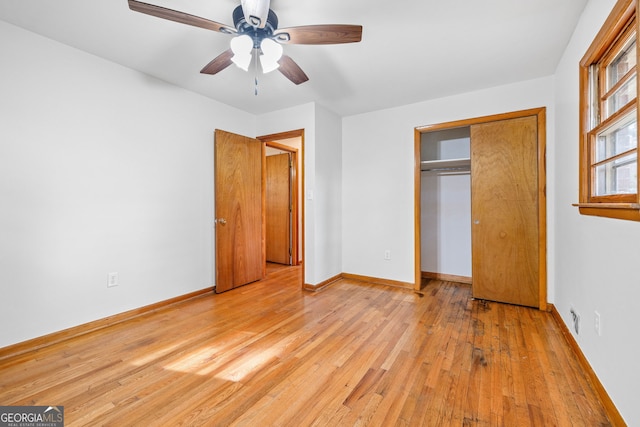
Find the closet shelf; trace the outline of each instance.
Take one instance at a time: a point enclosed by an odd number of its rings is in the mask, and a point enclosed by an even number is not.
[[[470,171],[470,158],[462,158],[460,159],[430,160],[426,161],[421,161],[421,171],[439,172],[460,171],[458,172],[466,171]]]

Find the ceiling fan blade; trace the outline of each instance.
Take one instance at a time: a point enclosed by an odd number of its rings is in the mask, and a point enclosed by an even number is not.
[[[201,70],[200,73],[213,75],[223,70],[232,64],[231,58],[232,58],[234,54],[230,48],[216,57]]]
[[[246,22],[257,28],[264,28],[267,22],[270,5],[270,0],[241,0],[241,4]]]
[[[349,43],[360,42],[362,37],[362,26],[358,25],[332,24],[326,25],[313,25],[285,28],[274,31],[273,38],[280,43],[289,44],[307,44],[316,45]]]
[[[305,82],[309,80],[308,76],[304,72],[295,61],[288,56],[284,54],[278,62],[280,65],[278,69],[282,74],[295,84],[298,85]]]
[[[234,34],[237,32],[235,28],[227,25],[196,16],[166,8],[133,0],[128,0],[129,6],[131,10],[142,13],[165,19],[197,27],[220,32],[227,34]]]

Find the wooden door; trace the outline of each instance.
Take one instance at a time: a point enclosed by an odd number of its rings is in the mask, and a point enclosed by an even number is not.
[[[291,153],[267,156],[266,161],[266,261],[275,263],[291,265],[291,216],[292,212],[291,199]]]
[[[471,126],[472,234],[472,255],[473,297],[477,298],[535,307],[539,307],[539,274],[538,167],[537,116],[527,116]]]
[[[215,211],[216,221],[215,244],[216,272],[216,292],[220,293],[236,287],[262,279],[266,274],[266,263],[265,259],[263,202],[264,198],[263,185],[263,144],[256,139],[216,130],[214,150],[215,188]]]

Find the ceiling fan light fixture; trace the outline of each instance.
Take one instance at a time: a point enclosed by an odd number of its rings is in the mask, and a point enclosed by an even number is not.
[[[253,42],[252,38],[248,35],[242,35],[231,39],[230,46],[232,51],[234,55],[231,59],[232,62],[245,71],[248,71],[249,66],[252,58]]]
[[[310,79],[291,57],[282,54],[281,44],[322,45],[360,42],[362,38],[362,26],[341,24],[307,25],[295,27],[279,28],[277,15],[270,7],[270,0],[241,0],[241,4],[236,6],[232,11],[233,26],[231,26],[176,10],[150,4],[137,0],[128,0],[129,8],[133,11],[179,23],[236,36],[231,42],[231,47],[214,58],[199,72],[210,75],[217,74],[234,63],[247,72],[255,54],[260,57],[263,73],[277,69],[288,79],[296,85],[306,82]],[[259,66],[256,59],[256,72]]]
[[[263,72],[263,73],[267,73],[272,71],[276,69],[280,66],[279,61],[282,56],[283,52],[283,48],[280,44],[269,38],[264,38],[261,43],[261,49],[262,53],[260,56],[260,60]]]
[[[246,22],[253,26],[257,28],[264,28],[266,24],[269,11],[270,1],[268,0],[241,0],[241,4],[244,14]]]

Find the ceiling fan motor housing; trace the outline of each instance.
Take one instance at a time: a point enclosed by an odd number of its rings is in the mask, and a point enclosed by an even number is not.
[[[239,35],[249,35],[253,41],[255,49],[259,49],[261,41],[266,38],[272,38],[274,32],[278,26],[278,17],[270,8],[268,13],[267,22],[263,28],[258,28],[247,22],[241,5],[233,10],[233,19],[234,25]]]

